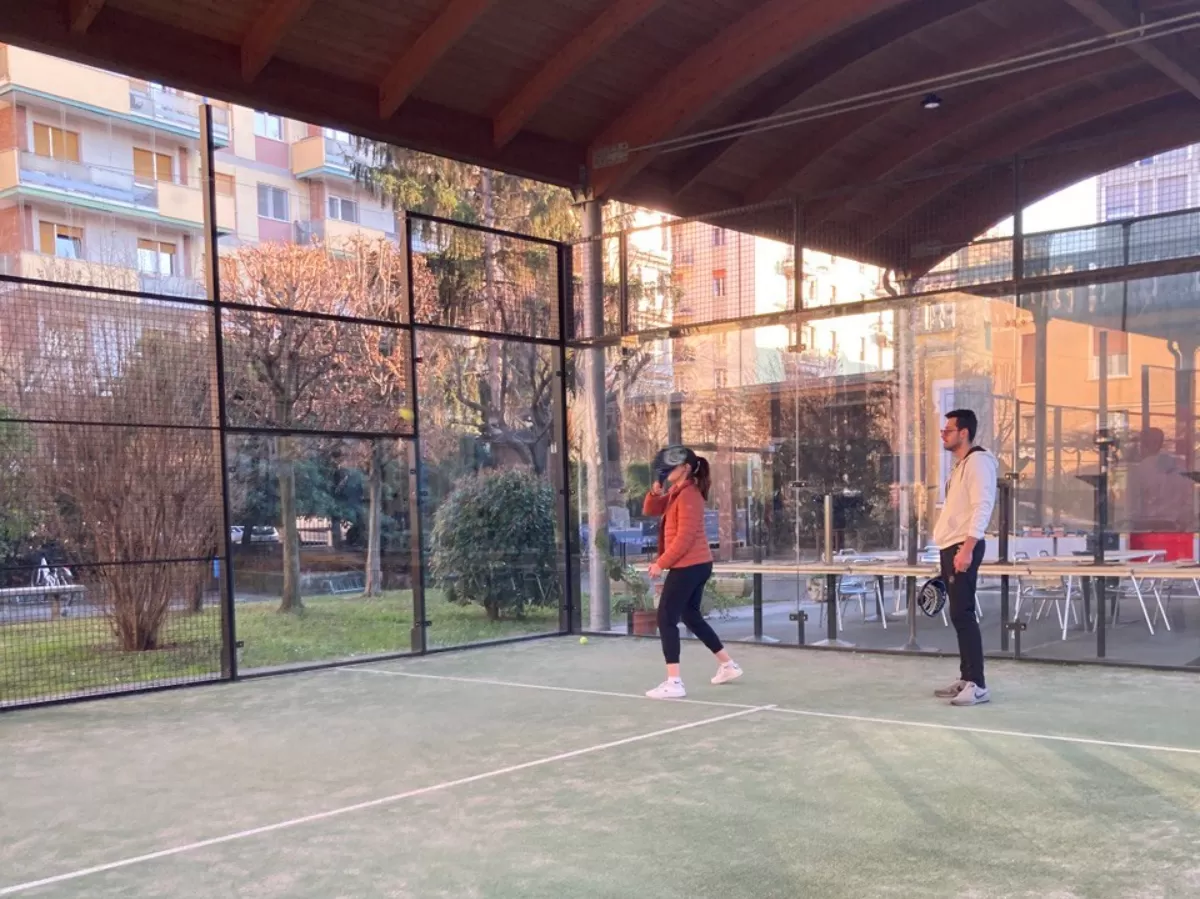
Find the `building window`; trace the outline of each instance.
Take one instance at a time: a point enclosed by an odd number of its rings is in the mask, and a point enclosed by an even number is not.
[[[923,330],[927,332],[937,332],[954,330],[956,325],[956,307],[954,303],[936,303],[924,306],[922,310],[922,320]]]
[[[328,218],[351,223],[358,223],[358,208],[356,202],[348,199],[331,195],[328,199]]]
[[[1036,413],[1022,413],[1019,422],[1019,427],[1021,438],[1021,446],[1032,445],[1035,443],[1036,419]]]
[[[1033,384],[1036,379],[1036,333],[1021,334],[1020,359],[1020,384]]]
[[[1188,175],[1176,175],[1159,179],[1157,183],[1157,213],[1171,213],[1187,208],[1188,204]]]
[[[1127,332],[1108,330],[1107,335],[1107,377],[1127,377],[1129,373],[1129,345]],[[1095,380],[1099,378],[1100,366],[1099,360],[1100,350],[1100,333],[1105,333],[1105,329],[1092,329],[1092,348],[1089,369],[1089,378]]]
[[[215,185],[217,195],[231,197],[235,195],[235,177],[229,174],[215,173]]]
[[[176,248],[175,244],[148,239],[139,239],[137,257],[139,271],[148,274],[170,276],[176,274]]]
[[[258,187],[258,213],[260,217],[283,221],[289,221],[288,202],[288,193],[283,189],[260,183]]]
[[[726,294],[726,276],[724,271],[720,271],[713,274],[713,285],[712,289],[714,297],[724,297]]]
[[[139,148],[133,148],[135,182],[141,184],[153,184],[157,182],[174,182],[174,171],[173,158],[168,154],[159,153]]]
[[[323,130],[324,137],[328,139],[342,144],[349,145],[352,143],[351,135],[346,131],[326,127]]]
[[[1134,217],[1136,213],[1134,189],[1133,184],[1116,184],[1106,186],[1104,190],[1104,220],[1113,220]]]
[[[79,133],[35,122],[33,126],[34,144],[34,151],[36,155],[71,162],[80,162]]]
[[[720,228],[714,228],[712,238],[712,244],[714,247],[723,246],[726,244],[726,233],[724,229]]]
[[[82,259],[83,228],[67,226],[45,221],[39,223],[40,250],[42,254],[70,259]]]
[[[261,111],[254,111],[254,131],[257,136],[279,141],[283,141],[283,121],[281,117]]]

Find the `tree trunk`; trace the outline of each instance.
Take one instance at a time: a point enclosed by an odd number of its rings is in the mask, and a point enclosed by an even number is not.
[[[341,550],[344,546],[344,539],[342,526],[343,519],[336,517],[330,517],[331,543],[332,547],[336,550]]]
[[[292,438],[277,438],[277,464],[279,487],[280,508],[282,521],[283,583],[280,612],[297,612],[303,609],[300,591],[300,575],[299,536],[297,522],[294,444]]]
[[[189,608],[190,613],[197,614],[203,611],[204,595],[204,587],[206,574],[202,573],[195,577],[190,585]]]
[[[381,534],[384,469],[383,446],[378,440],[372,443],[368,477],[368,542],[364,592],[364,596],[378,596],[382,591]]]

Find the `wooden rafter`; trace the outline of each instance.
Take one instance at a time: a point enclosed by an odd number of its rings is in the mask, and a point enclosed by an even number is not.
[[[1195,97],[1200,98],[1200,79],[1197,75],[1195,65],[1178,57],[1175,53],[1151,42],[1141,41],[1128,45],[1129,50],[1157,69]],[[1119,10],[1099,0],[1064,0],[1067,4],[1108,34],[1136,27],[1142,23],[1134,10],[1127,7]]]
[[[390,118],[408,98],[414,89],[443,55],[471,26],[494,0],[450,0],[435,19],[394,64],[379,85],[379,113],[381,118]]]
[[[1075,129],[1095,120],[1160,99],[1178,91],[1178,86],[1161,76],[1127,84],[1116,90],[1095,92],[1090,98],[1058,104],[1052,111],[1026,121],[1016,128],[1007,128],[997,133],[992,129],[975,149],[955,156],[956,171],[939,177],[925,179],[908,187],[898,200],[882,209],[876,209],[870,217],[871,226],[862,232],[862,243],[868,243],[885,234],[976,172],[963,172],[966,167],[983,165],[1019,153],[1022,149],[1053,139],[1055,135]]]
[[[240,47],[110,6],[91,28],[84,41],[71,38],[61,10],[33,0],[15,0],[0,18],[0,40],[108,70],[119,64],[125,75],[169,84],[177,88],[298,119],[345,129],[363,137],[430,153],[452,155],[460,160],[568,187],[576,185],[587,154],[583,145],[523,132],[501,151],[493,146],[490,119],[415,98],[389,120],[379,120],[377,85],[351,80],[285,59],[275,59],[250,86],[242,78],[238,63]]]
[[[983,90],[961,94],[962,103],[949,103],[928,117],[928,122],[905,137],[891,142],[873,158],[853,164],[850,175],[854,180],[843,185],[862,184],[887,178],[906,165],[961,133],[980,126],[1026,104],[1061,90],[1066,86],[1122,67],[1113,65],[1114,52],[1078,58],[1050,69],[1037,69],[999,81]],[[818,225],[846,201],[845,196],[833,196],[805,204],[803,216],[806,227]]]
[[[929,0],[913,8],[903,7],[889,11],[872,22],[869,30],[854,29],[822,48],[819,57],[790,73],[775,87],[758,95],[729,118],[727,124],[756,120],[783,113],[797,105],[809,92],[835,77],[847,74],[859,64],[881,58],[903,40],[940,21],[969,12],[983,0]],[[672,188],[675,194],[682,194],[749,138],[735,137],[699,146],[672,167]]]
[[[816,163],[861,129],[869,127],[889,111],[905,103],[916,110],[916,101],[906,100],[891,106],[875,106],[838,115],[821,121],[795,148],[764,165],[745,195],[745,202],[761,202],[791,187],[802,194],[815,186],[804,176],[813,170]],[[974,65],[985,65],[1008,59],[1028,50],[1079,32],[1078,25],[1067,17],[1057,17],[1033,27],[1023,24],[1000,33],[982,34],[960,48],[960,57]],[[907,68],[894,70],[894,78],[907,82],[947,75],[945,61],[916,58]]]
[[[495,117],[493,127],[496,146],[503,147],[565,83],[606,48],[662,4],[665,0],[617,0],[601,11],[599,16],[572,38],[548,60],[514,93]]]
[[[637,148],[676,134],[725,98],[804,49],[863,20],[899,4],[903,0],[842,0],[836,3],[819,0],[800,3],[795,0],[768,0],[691,54],[636,101],[592,142],[593,152],[621,144]],[[625,163],[593,171],[592,186],[598,198],[618,191],[653,159],[654,151],[635,152]]]
[[[258,76],[274,54],[287,28],[306,13],[314,0],[269,0],[266,6],[252,24],[241,43],[241,67],[244,80],[251,83]]]
[[[86,33],[105,4],[105,0],[68,0],[68,13],[71,33],[82,34]]]
[[[1109,120],[1100,120],[1085,133],[1072,132],[1072,139],[1096,139],[1093,147],[1033,157],[1023,163],[1021,189],[1023,203],[1031,204],[1077,181],[1130,163],[1166,148],[1200,141],[1200,117],[1180,114],[1186,107],[1177,103],[1165,106],[1159,104],[1135,117],[1122,118],[1119,126]],[[1012,184],[1005,181],[965,191],[959,204],[940,210],[937,220],[946,224],[931,233],[922,232],[922,241],[947,247],[935,258],[914,259],[913,272],[920,277],[958,246],[964,245],[1012,208]]]

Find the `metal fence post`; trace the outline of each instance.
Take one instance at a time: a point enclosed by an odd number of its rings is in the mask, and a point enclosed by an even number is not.
[[[423,549],[422,509],[423,505],[422,474],[420,451],[420,418],[418,397],[419,347],[416,325],[415,298],[413,284],[413,257],[412,218],[406,214],[404,220],[410,349],[409,356],[409,385],[413,418],[413,436],[408,442],[410,539],[411,547],[410,579],[413,598],[413,622],[410,634],[410,650],[416,653],[424,653],[428,650],[427,629],[431,623],[426,618],[425,585],[425,563]]]
[[[216,440],[218,445],[222,499],[222,535],[221,544],[224,548],[224,565],[220,575],[222,646],[222,675],[231,680],[237,680],[239,662],[236,635],[234,584],[232,565],[231,504],[226,438],[226,386],[218,246],[218,227],[216,201],[215,148],[213,133],[213,108],[205,102],[201,109],[201,139],[202,194],[206,261],[205,274],[212,311],[217,414]]]

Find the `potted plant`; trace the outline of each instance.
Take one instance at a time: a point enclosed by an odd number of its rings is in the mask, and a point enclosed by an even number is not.
[[[631,566],[625,566],[619,569],[619,577],[614,577],[626,586],[626,594],[613,606],[617,612],[627,614],[628,633],[639,636],[655,636],[657,627],[656,603],[651,584],[646,577]]]

